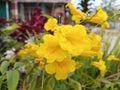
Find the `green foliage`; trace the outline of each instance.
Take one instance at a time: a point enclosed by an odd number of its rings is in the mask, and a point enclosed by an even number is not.
[[[6,61],[3,61],[0,66],[0,71],[3,75],[8,69],[9,64],[10,66],[10,62]]]
[[[97,56],[89,57],[85,57],[87,58],[80,56],[71,58],[74,59],[74,60],[82,63],[85,65],[77,66],[76,67],[76,71],[68,74],[68,78],[65,80],[56,80],[54,77],[54,75],[48,75],[45,71],[45,65],[43,65],[43,69],[40,65],[41,63],[36,62],[35,58],[34,58],[29,55],[27,55],[23,58],[18,57],[17,52],[20,50],[18,49],[22,49],[25,43],[18,42],[10,37],[9,35],[11,32],[13,30],[20,25],[17,24],[11,24],[13,25],[2,29],[0,33],[1,34],[0,39],[2,41],[0,44],[0,90],[119,90],[120,88],[120,61],[108,61],[107,58],[109,55],[113,54],[117,57],[120,58],[120,35],[118,34],[116,41],[115,40],[114,44],[110,41],[112,40],[113,42],[114,38],[112,38],[112,33],[105,35],[106,29],[103,29],[103,31],[101,31],[101,35],[103,39],[103,46],[102,51],[104,52],[103,59],[105,61],[107,69],[105,75],[100,75],[100,71],[98,69],[91,65],[91,62],[95,61],[99,61],[99,60]],[[34,38],[32,38],[32,36],[29,32],[28,34],[28,38],[34,43],[38,45],[41,43],[39,42],[43,42],[43,39],[41,39],[44,35],[49,33],[51,32],[45,32],[39,35],[35,34]],[[14,57],[13,57],[6,59],[4,54],[6,51],[12,49],[10,48],[14,48],[16,49]],[[48,15],[44,14],[42,15],[48,18],[54,18]],[[44,60],[43,60],[46,65],[47,61],[44,57]],[[111,45],[111,44],[113,44],[112,48]],[[117,14],[115,13],[114,13],[115,15]],[[116,19],[116,17],[113,18]],[[35,53],[33,52],[32,52],[33,54]]]
[[[14,67],[15,69],[20,67],[24,65],[22,62],[15,62]]]
[[[7,82],[8,90],[16,90],[18,85],[19,79],[20,79],[19,72],[16,70],[9,70],[11,71],[7,71]]]
[[[53,78],[48,78],[45,83],[44,86],[44,90],[53,90],[55,86],[55,79]]]
[[[82,90],[82,88],[80,82],[77,81],[72,79],[69,79],[73,88],[75,89],[73,90]]]
[[[54,17],[47,14],[43,14],[42,16],[44,16],[48,18],[52,18]]]

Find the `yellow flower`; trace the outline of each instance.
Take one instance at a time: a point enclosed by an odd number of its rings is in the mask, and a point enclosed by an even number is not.
[[[88,37],[84,26],[80,25],[70,26],[72,25],[62,25],[59,29],[59,30],[55,32],[55,36],[59,38],[58,40],[59,40],[60,45],[62,49],[66,50],[71,54],[74,56],[78,56],[79,55],[85,50],[87,50],[91,48],[91,46],[90,39]]]
[[[99,69],[100,70],[100,74],[103,75],[104,74],[106,70],[106,66],[104,61],[103,60],[99,60],[99,62],[94,62],[96,61],[92,62],[92,65]]]
[[[27,51],[25,50],[21,50],[16,54],[22,58],[25,58],[26,54],[27,56]]]
[[[72,16],[72,20],[76,22],[74,23],[80,23],[82,21],[80,20],[85,20],[86,18],[84,13],[82,12],[81,11],[79,15],[74,15]]]
[[[95,23],[101,25],[103,27],[109,28],[109,25],[107,21],[108,20],[108,16],[106,12],[102,10],[102,8],[101,7],[97,7],[97,12],[95,14],[91,14],[90,19],[89,21],[93,23]]]
[[[61,62],[58,62],[56,61],[52,63],[47,64],[45,67],[46,72],[49,74],[55,74],[55,78],[58,80],[63,80],[67,78],[69,73],[72,72],[74,72],[75,71],[76,63],[75,61],[70,59],[71,58],[67,58],[65,59]]]
[[[119,58],[118,58],[114,55],[109,55],[107,59],[107,60],[112,61],[119,60]]]
[[[60,62],[65,58],[70,56],[67,51],[63,50],[60,46],[58,42],[58,40],[55,36],[48,34],[43,37],[44,43],[40,45],[40,50],[39,48],[38,54],[41,55],[47,59],[47,63],[51,63],[55,61],[59,61]]]
[[[79,11],[74,7],[73,3],[69,3],[65,6],[69,8],[72,15],[79,15]]]
[[[91,41],[91,49],[87,51],[84,51],[81,55],[81,56],[86,57],[97,56],[98,54],[100,59],[100,54],[97,53],[99,53],[102,46],[101,37],[97,35],[93,32],[91,32],[89,36],[89,37]]]
[[[38,57],[37,51],[39,48],[39,46],[34,44],[26,44],[24,48],[25,49],[23,49],[18,52],[18,56],[22,57],[23,58],[26,56],[30,56],[34,58],[37,57]]]
[[[102,46],[102,41],[101,43],[102,38],[93,32],[91,32],[89,36],[89,38],[90,38],[92,42],[91,41],[92,45],[92,46],[91,50],[93,51],[97,51],[96,52],[100,51],[100,50]]]
[[[100,50],[97,54],[99,55],[97,55],[99,59],[102,59],[104,53],[101,51]]]
[[[98,55],[97,54],[97,52],[95,52],[91,50],[92,51],[88,50],[90,51],[85,51],[80,55],[83,57],[90,57]]]
[[[101,42],[102,38],[98,35],[93,32],[91,32],[89,36],[91,39],[92,41],[93,39],[93,43],[96,43],[96,41],[99,42]]]
[[[86,14],[83,12],[79,11],[74,7],[73,3],[69,3],[65,6],[69,8],[71,13],[73,16],[72,15],[72,20],[76,22],[76,23],[80,23],[81,20],[85,20],[86,18]]]
[[[47,31],[52,30],[53,32],[56,28],[57,24],[57,19],[53,18],[52,18],[48,19],[49,20],[45,23],[44,27],[46,30]]]
[[[101,26],[102,26],[103,29],[105,26],[105,28],[109,28],[110,26],[108,22],[106,21],[104,22],[103,22]]]

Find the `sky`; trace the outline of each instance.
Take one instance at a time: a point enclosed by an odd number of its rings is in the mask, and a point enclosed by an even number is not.
[[[82,0],[71,0],[71,2],[73,2],[76,7],[78,3],[79,2]]]
[[[111,6],[111,7],[115,9],[120,10],[120,0],[90,0],[88,3],[88,4],[93,3],[87,7],[89,8],[92,9],[90,8],[94,9],[98,6],[106,7],[107,6],[111,3],[109,2],[112,1]],[[75,6],[76,8],[77,6],[77,4],[83,0],[71,0],[71,2],[73,2]],[[109,7],[108,6],[108,8],[109,8]],[[81,8],[81,10],[82,10],[82,9]]]

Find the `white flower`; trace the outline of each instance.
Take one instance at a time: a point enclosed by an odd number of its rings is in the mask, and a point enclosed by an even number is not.
[[[18,69],[18,70],[23,73],[27,72],[26,71],[26,66],[25,65],[21,67]]]
[[[33,44],[34,42],[34,37],[33,37],[31,38],[30,38],[26,40],[25,39],[25,43],[29,44]]]
[[[8,59],[12,58],[15,54],[15,49],[13,48],[9,50],[7,50],[4,54],[6,59]]]

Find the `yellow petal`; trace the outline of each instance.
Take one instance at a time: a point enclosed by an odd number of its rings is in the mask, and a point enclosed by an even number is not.
[[[118,60],[120,59],[118,58],[114,55],[109,55],[107,59],[107,60],[111,61]]]
[[[48,34],[46,35],[45,35],[43,39],[44,39],[44,43],[40,46],[41,50],[41,51],[43,55],[47,60],[47,63],[51,63],[55,61],[59,61],[60,62],[65,58],[70,56],[70,54],[66,51],[61,48],[58,41],[58,38],[52,35]]]
[[[63,60],[64,61],[58,62],[56,61],[52,63],[50,63],[46,65],[46,69],[45,69],[48,74],[54,74],[55,72],[55,77],[57,80],[61,80],[66,79],[68,75],[70,72],[74,72],[76,68],[76,62],[72,60],[70,59],[72,58],[67,58]],[[51,70],[51,68],[52,68],[52,69]]]
[[[45,67],[46,72],[49,74],[54,74],[56,72],[55,69],[56,71],[54,63],[49,63],[51,64],[47,64]]]
[[[57,25],[57,19],[53,18],[52,18],[48,19],[49,20],[45,23],[44,27],[46,30],[47,31],[51,30],[54,31]]]

